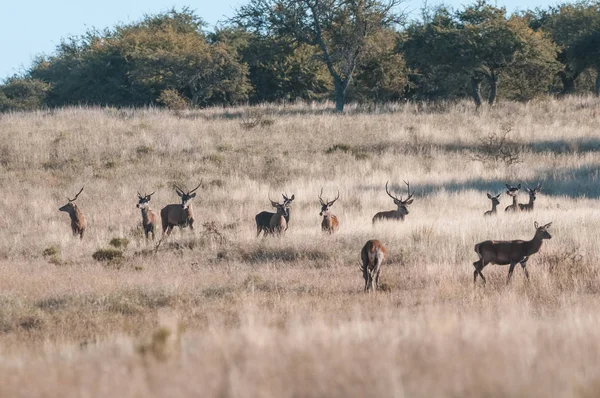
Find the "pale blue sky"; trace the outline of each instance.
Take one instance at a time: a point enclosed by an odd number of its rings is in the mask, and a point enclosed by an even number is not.
[[[2,18],[0,25],[0,80],[29,67],[35,55],[51,53],[62,38],[72,35],[78,35],[93,27],[101,29],[112,26],[120,22],[130,22],[138,20],[145,14],[152,14],[167,10],[173,7],[180,8],[187,5],[212,26],[218,21],[232,15],[237,7],[246,3],[246,0],[189,0],[185,1],[165,0],[104,0],[100,1],[70,0],[2,0],[0,7]],[[497,5],[506,6],[509,11],[531,8],[538,6],[545,7],[550,4],[556,4],[558,0],[535,0],[531,1],[505,0],[498,0]],[[407,11],[416,11],[423,5],[422,0],[407,0],[405,4]],[[444,3],[456,6],[473,3],[472,1],[458,0],[448,0]],[[439,4],[440,0],[430,0],[428,4]]]

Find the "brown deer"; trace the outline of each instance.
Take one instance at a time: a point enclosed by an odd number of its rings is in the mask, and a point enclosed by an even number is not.
[[[262,231],[265,237],[269,232],[271,218],[276,214],[272,212],[264,211],[259,213],[255,217],[256,224],[257,230],[257,238]],[[289,224],[291,210],[291,206],[292,202],[295,198],[294,193],[290,198],[286,194],[282,194],[283,198],[287,211],[286,220],[286,224]]]
[[[59,208],[59,211],[67,212],[71,219],[71,225],[72,231],[74,236],[79,235],[80,239],[82,239],[84,235],[86,228],[86,221],[84,215],[78,207],[74,202],[83,191],[84,187],[79,191],[72,200],[67,197],[68,203],[63,206]]]
[[[479,243],[475,245],[474,249],[480,259],[472,264],[475,268],[474,275],[474,284],[479,274],[485,284],[486,280],[481,271],[489,263],[500,265],[506,265],[510,264],[507,283],[510,281],[514,268],[517,264],[521,264],[523,270],[528,280],[530,278],[526,268],[526,264],[530,256],[536,253],[540,250],[544,239],[552,239],[547,230],[553,223],[549,223],[543,226],[539,226],[537,222],[533,222],[536,230],[535,234],[532,240],[528,241],[519,240],[505,241],[496,241],[490,240]]]
[[[532,211],[534,207],[534,202],[536,199],[536,194],[541,191],[541,186],[539,183],[534,189],[530,189],[526,184],[525,188],[529,195],[529,203],[525,204],[520,204],[518,205],[521,211]]]
[[[323,217],[322,224],[321,222],[322,231],[330,233],[336,232],[339,228],[339,222],[338,218],[334,215],[330,213],[330,208],[339,198],[339,190],[337,196],[333,201],[323,201],[322,196],[323,189],[321,187],[321,192],[318,197],[321,205],[321,211],[319,215]]]
[[[505,184],[508,190],[507,190],[506,194],[512,197],[513,203],[505,208],[505,212],[516,212],[520,211],[520,207],[518,205],[518,194],[522,184],[518,184],[515,188],[507,184]]]
[[[193,230],[194,217],[193,214],[191,201],[196,195],[195,191],[202,185],[202,181],[198,186],[191,191],[187,192],[175,185],[177,195],[181,198],[181,204],[170,204],[164,207],[160,213],[161,215],[163,236],[165,233],[169,236],[174,226],[178,226],[182,228],[188,226]]]
[[[288,209],[284,201],[283,203],[278,203],[273,201],[269,198],[273,207],[276,208],[276,212],[271,218],[268,231],[266,231],[267,233],[280,235],[287,230],[287,225],[286,216],[289,216]]]
[[[488,193],[487,192],[487,196],[492,202],[492,209],[485,212],[484,215],[486,216],[495,215],[496,213],[496,206],[500,204],[499,200],[500,194],[493,196]]]
[[[410,190],[410,186],[408,182],[404,181],[407,186],[408,192],[408,196],[406,200],[403,200],[401,196],[399,199],[391,194],[388,189],[388,182],[386,182],[386,193],[394,200],[394,204],[398,206],[397,210],[386,211],[377,213],[372,220],[373,223],[383,220],[399,220],[404,221],[405,216],[409,214],[407,207],[408,205],[412,204],[414,199],[412,199],[413,194],[411,194]]]
[[[146,239],[147,241],[151,232],[153,241],[155,238],[155,230],[158,223],[158,217],[157,213],[150,209],[149,204],[151,197],[155,192],[143,196],[138,192],[139,203],[135,206],[141,210],[142,218],[142,223]]]
[[[368,240],[362,249],[361,254],[362,265],[360,266],[365,282],[364,292],[372,291],[376,291],[379,286],[379,280],[382,264],[385,259],[386,254],[386,250],[382,243],[378,240]]]

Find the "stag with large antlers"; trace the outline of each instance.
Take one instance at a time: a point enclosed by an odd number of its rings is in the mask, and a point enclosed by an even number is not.
[[[379,280],[382,264],[385,259],[386,254],[386,250],[382,243],[378,240],[368,240],[362,249],[361,254],[362,265],[360,268],[362,272],[365,283],[364,291],[368,292],[369,290],[374,291],[379,287]]]
[[[539,251],[544,239],[552,239],[547,230],[552,223],[540,226],[534,221],[534,226],[536,230],[535,234],[532,240],[528,241],[519,240],[505,241],[496,241],[490,240],[479,243],[475,245],[474,249],[480,259],[472,264],[475,268],[474,275],[474,282],[476,282],[478,274],[485,284],[486,280],[481,271],[488,264],[506,265],[510,264],[508,275],[507,283],[509,282],[516,264],[521,264],[523,270],[528,280],[529,276],[526,266],[529,257]]]
[[[155,238],[155,234],[156,226],[158,222],[158,217],[157,213],[150,209],[149,204],[151,197],[155,192],[142,196],[138,191],[138,197],[139,201],[136,207],[141,210],[142,218],[142,223],[146,239],[147,241],[151,232],[153,241]]]
[[[67,212],[69,214],[71,221],[71,226],[74,237],[75,236],[79,235],[80,239],[82,239],[86,228],[86,221],[84,215],[78,207],[74,202],[83,191],[84,187],[79,191],[72,200],[67,197],[68,203],[63,206],[59,208],[59,211]]]
[[[269,232],[271,219],[276,213],[265,211],[258,213],[255,217],[256,224],[257,230],[257,238],[262,231],[265,237]],[[289,227],[289,223],[291,211],[291,206],[292,202],[295,198],[294,193],[290,198],[286,194],[282,194],[283,198],[283,202],[286,208],[286,215],[285,217],[286,223]]]
[[[532,211],[534,207],[534,202],[536,199],[536,194],[540,192],[541,190],[541,185],[537,184],[536,188],[532,189],[531,189],[526,185],[525,184],[525,188],[529,195],[529,203],[525,204],[520,204],[518,205],[521,211]]]
[[[330,209],[333,204],[339,199],[339,190],[337,196],[333,201],[324,201],[322,198],[323,188],[321,188],[321,192],[318,197],[321,205],[321,210],[320,214],[323,218],[321,225],[323,232],[334,233],[339,229],[339,220],[335,215],[331,214]]]
[[[407,200],[403,200],[402,197],[398,198],[390,193],[388,189],[388,181],[385,186],[386,192],[393,200],[397,206],[397,210],[386,211],[377,213],[373,218],[372,222],[374,223],[378,221],[385,220],[399,220],[403,221],[406,215],[410,214],[409,213],[407,206],[413,203],[413,195],[410,191],[410,186],[409,182],[403,181],[407,185],[408,195]]]
[[[192,190],[187,192],[175,185],[176,193],[181,199],[181,204],[170,204],[164,207],[161,211],[162,229],[164,234],[170,235],[173,227],[178,226],[182,228],[189,226],[193,231],[193,226],[194,220],[191,201],[196,195],[195,191],[202,185],[202,181],[197,187]]]
[[[500,204],[499,199],[499,198],[501,195],[501,193],[495,196],[491,195],[492,194],[487,193],[487,197],[492,201],[492,209],[485,212],[484,215],[486,216],[495,215],[497,210],[496,207]]]
[[[521,184],[519,184],[515,187],[508,185],[510,184],[505,184],[507,188],[507,190],[506,194],[512,197],[513,203],[505,208],[505,212],[515,212],[520,211],[520,208],[518,204],[518,194],[521,187]]]

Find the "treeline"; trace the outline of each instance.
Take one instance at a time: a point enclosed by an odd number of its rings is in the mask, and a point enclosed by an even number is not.
[[[132,106],[156,105],[179,108],[249,103],[334,99],[338,111],[349,101],[377,103],[404,99],[430,101],[471,97],[477,106],[485,102],[492,104],[499,98],[524,101],[546,94],[594,93],[600,96],[600,2],[579,2],[507,15],[506,10],[481,1],[457,10],[442,6],[423,10],[420,20],[407,22],[399,10],[400,0],[252,0],[238,9],[233,17],[214,31],[208,31],[201,17],[187,8],[145,17],[137,23],[119,25],[102,31],[90,30],[84,36],[64,39],[52,55],[38,57],[26,73],[6,79],[0,87],[0,111],[23,110],[81,104],[89,105]]]

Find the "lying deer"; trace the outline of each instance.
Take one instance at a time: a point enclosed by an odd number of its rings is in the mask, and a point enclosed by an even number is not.
[[[146,239],[147,241],[151,232],[153,241],[155,238],[155,232],[156,226],[158,222],[158,217],[157,213],[150,209],[149,204],[151,197],[155,192],[150,193],[152,194],[142,196],[138,191],[138,197],[139,201],[136,207],[141,210],[142,219],[142,223]]]
[[[68,203],[63,206],[59,208],[59,211],[67,212],[71,219],[71,225],[72,231],[74,236],[79,235],[80,239],[82,239],[84,235],[86,228],[86,221],[84,215],[78,207],[74,202],[83,191],[84,187],[80,190],[72,200],[67,197]]]
[[[339,190],[337,196],[333,201],[323,201],[322,196],[321,198],[323,189],[321,189],[321,192],[318,197],[321,205],[321,211],[319,215],[323,217],[321,225],[323,232],[334,233],[339,229],[339,222],[338,218],[334,215],[330,213],[330,209],[333,204],[339,199]]]
[[[171,232],[174,226],[178,226],[181,228],[188,226],[193,230],[194,217],[193,214],[191,201],[196,195],[195,191],[202,185],[202,181],[197,187],[187,193],[176,185],[175,186],[177,195],[181,198],[181,204],[170,204],[164,207],[161,211],[162,229],[164,234],[170,235]]]
[[[379,286],[379,280],[382,264],[385,259],[386,254],[386,250],[382,243],[378,240],[368,240],[362,249],[361,254],[362,265],[360,268],[362,272],[365,283],[364,292],[372,291],[376,291]]]
[[[398,208],[395,210],[380,212],[375,215],[372,220],[373,223],[383,220],[399,220],[403,221],[406,215],[410,214],[409,213],[407,206],[413,203],[412,195],[410,192],[410,187],[409,183],[405,181],[408,191],[408,196],[406,200],[403,200],[401,196],[399,199],[391,194],[388,189],[388,182],[386,182],[386,192],[394,201]]]
[[[532,240],[528,241],[519,240],[505,241],[496,241],[490,240],[479,243],[475,245],[474,249],[480,259],[472,264],[475,268],[474,275],[474,283],[479,275],[485,284],[486,280],[481,271],[488,264],[506,265],[510,264],[507,283],[510,281],[514,268],[517,264],[521,264],[523,270],[528,280],[530,275],[526,269],[526,264],[530,256],[536,253],[540,250],[544,239],[551,239],[551,235],[547,231],[552,222],[540,227],[536,221],[534,224],[536,231]]]
[[[541,186],[539,183],[534,189],[530,189],[526,184],[525,188],[529,195],[529,203],[525,204],[520,204],[518,205],[521,211],[532,211],[534,207],[534,202],[536,199],[536,194],[541,191]]]
[[[518,205],[518,194],[522,184],[518,184],[515,188],[507,184],[505,184],[508,190],[507,190],[506,194],[512,197],[513,203],[505,208],[505,212],[515,212],[520,211],[520,207]]]
[[[499,197],[502,195],[500,194],[493,196],[488,193],[487,192],[487,196],[492,202],[492,209],[485,212],[484,215],[486,216],[495,215],[497,211],[496,208],[500,203],[499,201]]]
[[[271,218],[276,214],[272,212],[265,211],[258,213],[255,217],[256,224],[257,230],[257,238],[263,231],[263,237],[267,235],[269,231]],[[289,224],[291,210],[291,206],[292,202],[295,198],[295,194],[288,198],[285,194],[282,194],[283,198],[283,202],[286,208],[286,214],[287,212],[286,220],[286,224]]]

